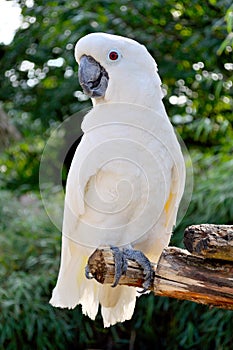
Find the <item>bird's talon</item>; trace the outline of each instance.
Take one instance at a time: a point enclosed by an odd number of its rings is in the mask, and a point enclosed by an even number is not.
[[[141,293],[145,293],[144,292],[148,291],[153,283],[154,273],[152,266],[149,260],[141,251],[132,249],[124,249],[124,253],[127,259],[137,262],[143,269],[144,280],[145,280],[143,284],[143,290],[139,292]]]
[[[123,252],[118,247],[114,247],[112,246],[110,247],[113,253],[115,265],[115,276],[114,281],[112,285],[112,287],[116,287],[118,284],[121,277],[121,276],[126,274],[128,264]]]
[[[139,293],[144,293],[149,290],[151,286],[153,283],[154,272],[150,262],[148,259],[141,251],[132,249],[124,248],[126,249],[121,250],[117,247],[110,246],[112,247],[110,247],[113,253],[115,265],[115,276],[114,281],[112,285],[112,287],[116,287],[117,286],[122,275],[125,275],[127,271],[128,263],[127,261],[130,260],[137,262],[143,269],[144,281],[143,286],[143,290]]]

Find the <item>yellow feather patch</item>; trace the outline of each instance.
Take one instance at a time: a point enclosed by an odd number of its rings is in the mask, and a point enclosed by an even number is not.
[[[84,282],[82,281],[86,279],[85,274],[85,268],[87,264],[88,259],[89,258],[85,256],[83,257],[82,258],[80,262],[79,268],[77,276],[77,280],[78,284],[80,284]]]
[[[166,203],[164,207],[164,208],[166,215],[166,225],[167,225],[169,218],[169,212],[170,208],[173,198],[174,195],[173,194],[171,190],[170,193]]]

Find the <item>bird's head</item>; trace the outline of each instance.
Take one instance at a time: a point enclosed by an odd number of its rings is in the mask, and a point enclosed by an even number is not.
[[[125,102],[142,104],[146,104],[147,99],[151,101],[157,95],[158,99],[162,100],[161,86],[161,81],[157,73],[157,66],[154,60],[145,47],[134,40],[119,36],[102,33],[93,33],[79,39],[75,47],[75,57],[79,65],[79,82],[85,93],[92,98],[94,104],[106,102]]]

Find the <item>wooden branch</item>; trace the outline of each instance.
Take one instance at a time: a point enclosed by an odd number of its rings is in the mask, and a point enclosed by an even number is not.
[[[178,248],[171,248],[164,249],[155,272],[154,291],[156,295],[171,297],[193,301],[200,303],[227,309],[233,309],[233,262],[224,262],[212,259],[205,259],[198,257],[192,255],[186,251]]]
[[[209,260],[194,256],[185,250],[173,247],[165,248],[157,265],[152,264],[155,272],[154,284],[151,289],[155,295],[171,297],[179,299],[195,301],[195,302],[233,310],[233,263],[214,260]],[[89,259],[88,263],[90,271],[94,277],[98,282],[112,284],[114,279],[114,262],[111,250],[96,250]],[[143,273],[140,267],[134,262],[129,262],[128,268],[125,276],[121,277],[119,284],[137,287],[142,287],[143,279]]]
[[[185,230],[184,237],[184,242],[186,249],[193,254],[205,257],[206,258],[212,258],[230,261],[233,261],[233,226],[225,225],[219,225],[204,224],[200,225],[194,225],[189,227]]]

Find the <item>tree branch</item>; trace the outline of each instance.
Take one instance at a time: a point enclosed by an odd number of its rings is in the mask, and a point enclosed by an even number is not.
[[[227,225],[219,225],[204,224],[200,225],[194,225],[189,227],[185,230],[184,237],[184,243],[189,252],[196,255],[202,256],[208,258],[212,258],[230,261],[233,261],[233,226]]]
[[[179,299],[195,301],[195,302],[233,310],[233,262],[214,259],[206,259],[189,253],[188,251],[174,247],[167,247],[163,252],[159,260],[158,264],[152,264],[155,274],[153,286],[151,288],[155,295],[171,297]],[[112,284],[114,279],[114,261],[111,249],[97,249],[90,257],[88,263],[90,271],[94,277],[98,282]],[[119,284],[137,287],[142,287],[143,279],[143,272],[137,263],[129,261],[128,268],[125,276],[121,277]],[[201,239],[204,239],[205,225],[201,225]],[[193,225],[189,234],[190,236],[192,230],[197,231]],[[213,228],[215,232],[219,226]],[[205,228],[208,235],[211,233]]]

